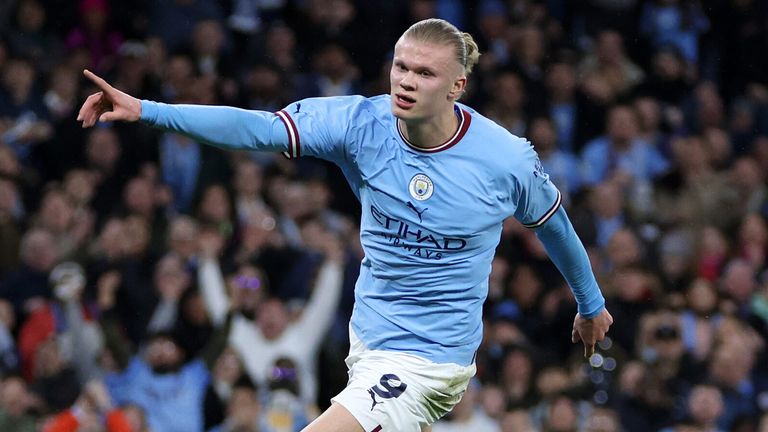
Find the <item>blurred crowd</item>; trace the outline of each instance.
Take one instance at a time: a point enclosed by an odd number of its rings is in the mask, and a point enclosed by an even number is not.
[[[462,101],[534,144],[589,252],[615,324],[595,355],[585,361],[581,347],[570,343],[575,301],[533,233],[509,219],[494,261],[485,313],[485,338],[477,356],[478,373],[459,406],[434,427],[434,432],[768,431],[768,17],[765,0],[93,0],[5,0],[0,3],[0,431],[200,431],[299,432],[346,383],[347,327],[361,252],[358,237],[359,207],[338,169],[311,157],[289,162],[279,155],[225,151],[138,124],[102,124],[84,131],[75,120],[80,103],[95,89],[80,74],[87,67],[133,96],[171,103],[223,104],[272,112],[301,97],[387,93],[392,44],[411,23],[429,17],[444,17],[475,36],[483,54]]]

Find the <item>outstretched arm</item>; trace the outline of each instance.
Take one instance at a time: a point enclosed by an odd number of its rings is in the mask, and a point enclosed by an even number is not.
[[[232,107],[195,105],[174,105],[140,100],[113,87],[103,79],[87,70],[83,73],[101,90],[87,98],[80,110],[77,118],[85,128],[94,126],[97,122],[124,121],[128,122],[141,121],[156,127],[186,135],[194,139],[226,149],[240,150],[289,151],[289,138],[285,123],[278,115],[267,112],[246,110]]]
[[[571,341],[575,343],[581,340],[585,347],[585,357],[590,357],[594,352],[594,345],[603,339],[613,321],[612,317],[605,307],[605,301],[601,293],[591,267],[588,255],[569,220],[564,209],[560,207],[547,222],[536,229],[536,235],[543,243],[550,257],[567,281],[576,299],[578,306],[578,312],[575,318]]]

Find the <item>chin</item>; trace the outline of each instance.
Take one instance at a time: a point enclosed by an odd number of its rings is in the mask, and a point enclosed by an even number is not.
[[[394,104],[393,104],[391,108],[393,116],[401,120],[412,120],[416,118],[412,110],[405,110],[401,108]]]

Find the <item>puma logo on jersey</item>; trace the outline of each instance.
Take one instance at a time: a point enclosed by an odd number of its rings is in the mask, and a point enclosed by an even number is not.
[[[381,403],[383,402],[378,402],[376,399],[376,395],[372,389],[368,389],[368,392],[371,397],[372,401],[371,411],[373,411],[376,405]]]
[[[385,374],[380,377],[379,384],[373,386],[367,390],[372,400],[371,411],[373,411],[376,405],[383,403],[385,401],[377,401],[376,396],[379,396],[380,398],[385,400],[399,397],[406,389],[408,385],[401,381],[397,375],[393,374]]]
[[[413,203],[409,201],[407,204],[407,207],[411,209],[418,215],[420,223],[421,222],[423,222],[422,215],[428,208],[426,208],[420,211],[417,208]]]

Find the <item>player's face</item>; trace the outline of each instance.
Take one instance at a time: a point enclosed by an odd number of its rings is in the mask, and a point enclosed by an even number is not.
[[[466,84],[463,67],[456,59],[454,49],[450,44],[438,44],[405,38],[401,38],[396,44],[393,62],[390,74],[392,105],[393,115],[405,121],[413,120],[417,121],[430,119],[453,109],[453,103],[462,93]]]

